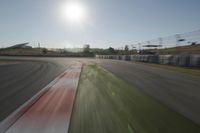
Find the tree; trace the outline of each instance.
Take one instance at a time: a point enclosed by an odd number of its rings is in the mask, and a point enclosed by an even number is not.
[[[115,49],[111,47],[109,47],[108,50],[108,54],[115,54]]]
[[[42,51],[43,54],[47,54],[47,49],[45,48],[43,48]]]
[[[129,46],[127,45],[125,45],[124,51],[125,49],[125,54],[128,54],[129,52]]]
[[[89,44],[85,44],[83,48],[83,52],[85,53],[89,53],[90,51],[90,45]]]

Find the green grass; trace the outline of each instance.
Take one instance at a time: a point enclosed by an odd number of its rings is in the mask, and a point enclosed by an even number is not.
[[[175,71],[184,73],[197,76],[200,76],[200,69],[198,68],[183,67],[171,65],[165,64],[159,64],[151,63],[137,62],[133,62],[136,63],[142,64],[146,65],[159,68],[167,69]]]
[[[89,66],[84,66],[81,76],[77,94],[70,125],[69,133],[195,133],[200,132],[200,127],[192,122],[181,115],[170,109],[164,105],[139,91],[135,88],[106,70],[100,67],[95,65]]]

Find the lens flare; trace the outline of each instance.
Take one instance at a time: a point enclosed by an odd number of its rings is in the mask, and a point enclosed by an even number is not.
[[[62,9],[62,16],[67,20],[73,22],[81,22],[85,19],[86,15],[86,10],[83,4],[76,2],[68,2],[70,3],[65,3],[67,4],[63,6]]]

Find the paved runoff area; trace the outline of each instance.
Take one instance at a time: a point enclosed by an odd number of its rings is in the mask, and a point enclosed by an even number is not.
[[[70,117],[72,112],[73,104],[75,97],[82,65],[82,64],[77,62],[69,67],[68,69],[52,82],[38,93],[31,99],[23,105],[17,110],[3,121],[0,128],[1,132],[12,133],[28,133],[26,132],[33,133],[31,132],[38,133],[53,133],[57,132],[62,133],[66,133],[68,130],[69,125],[70,121]]]

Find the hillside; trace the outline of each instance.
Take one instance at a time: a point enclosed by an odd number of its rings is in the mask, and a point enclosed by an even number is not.
[[[171,55],[176,54],[200,54],[200,44],[196,45],[193,45],[183,46],[168,48],[158,49],[154,49],[150,50],[150,51],[160,54],[173,54]]]

